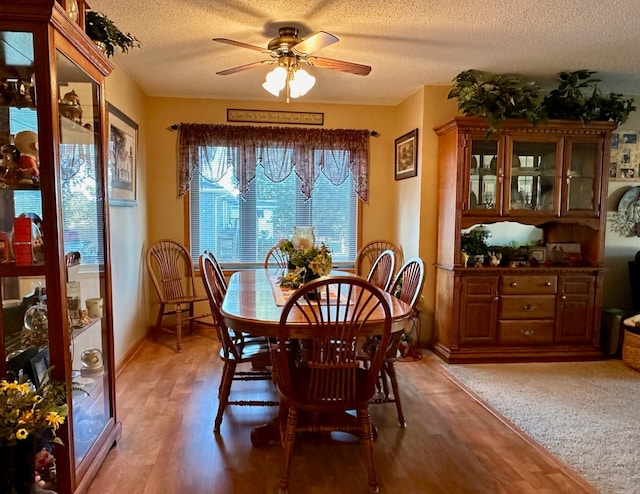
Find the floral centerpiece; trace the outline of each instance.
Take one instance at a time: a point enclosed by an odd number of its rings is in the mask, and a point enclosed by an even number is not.
[[[54,434],[64,422],[67,415],[66,392],[64,383],[49,380],[36,389],[27,381],[10,381],[0,380],[0,445],[14,445],[31,437],[39,437],[44,431],[49,430],[52,434],[51,442],[62,444],[62,441]]]
[[[296,247],[290,239],[281,239],[278,244],[278,248],[287,258],[289,262],[290,272],[283,276],[279,282],[281,286],[292,288],[297,288],[302,284],[315,278],[328,275],[331,271],[332,267],[332,260],[331,251],[324,242],[319,245],[309,247],[305,245]]]

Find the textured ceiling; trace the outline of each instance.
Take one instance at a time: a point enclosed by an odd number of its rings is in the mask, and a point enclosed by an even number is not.
[[[554,84],[557,72],[584,69],[597,70],[602,89],[631,95],[640,94],[640,31],[638,24],[640,0],[508,0],[386,0],[310,0],[293,2],[282,0],[137,0],[88,0],[92,9],[101,11],[114,20],[121,30],[130,32],[140,40],[142,47],[115,57],[149,96],[274,101],[275,97],[260,87],[270,66],[262,66],[228,76],[215,75],[217,71],[265,59],[259,52],[213,42],[213,37],[223,37],[263,47],[278,34],[278,27],[289,25],[299,28],[302,39],[320,30],[335,34],[341,41],[314,53],[319,56],[349,61],[372,66],[370,75],[363,77],[320,68],[308,69],[317,79],[316,86],[299,102],[378,105],[397,105],[423,85],[448,85],[459,72],[472,68],[495,73],[518,73],[524,81],[535,80],[547,88]]]

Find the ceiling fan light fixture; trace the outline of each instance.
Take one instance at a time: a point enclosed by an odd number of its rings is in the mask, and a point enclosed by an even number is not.
[[[285,88],[288,74],[286,69],[280,66],[278,66],[273,70],[266,75],[265,81],[262,85],[263,88],[270,93],[275,96],[279,96],[280,91]]]
[[[304,69],[298,69],[293,73],[290,82],[289,80],[290,98],[297,98],[302,96],[306,94],[315,84],[316,78],[307,73]]]

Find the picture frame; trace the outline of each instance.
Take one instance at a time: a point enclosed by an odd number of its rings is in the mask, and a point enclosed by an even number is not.
[[[417,128],[395,139],[395,149],[394,176],[396,181],[417,176],[418,142],[417,144],[418,134]]]
[[[546,255],[547,251],[546,247],[531,247],[529,250],[529,259],[530,261],[535,259],[538,263],[544,263],[546,260]]]
[[[608,177],[610,181],[617,181],[636,182],[640,181],[640,139],[638,138],[639,130],[626,130],[619,133],[615,132],[612,134],[611,143],[609,169]]]
[[[130,118],[112,104],[107,103],[108,121],[108,189],[110,205],[119,206],[137,206],[137,180],[138,130],[138,125]]]
[[[47,370],[49,369],[50,365],[49,349],[48,347],[39,352],[35,356],[30,359],[30,362],[34,384],[37,388],[48,380]]]

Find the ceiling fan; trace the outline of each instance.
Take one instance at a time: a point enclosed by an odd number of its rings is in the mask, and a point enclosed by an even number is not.
[[[264,65],[277,64],[276,69],[267,75],[267,79],[263,87],[268,91],[277,96],[281,89],[287,88],[287,102],[290,96],[295,98],[304,94],[316,83],[314,78],[301,69],[301,64],[306,64],[313,67],[325,68],[362,76],[368,75],[371,70],[370,66],[328,58],[314,56],[313,53],[338,41],[337,37],[324,31],[320,31],[304,39],[299,37],[297,27],[280,27],[279,36],[269,41],[266,49],[261,47],[225,38],[213,38],[214,41],[230,45],[253,50],[269,56],[270,58],[239,66],[217,72],[218,75],[228,75]]]

